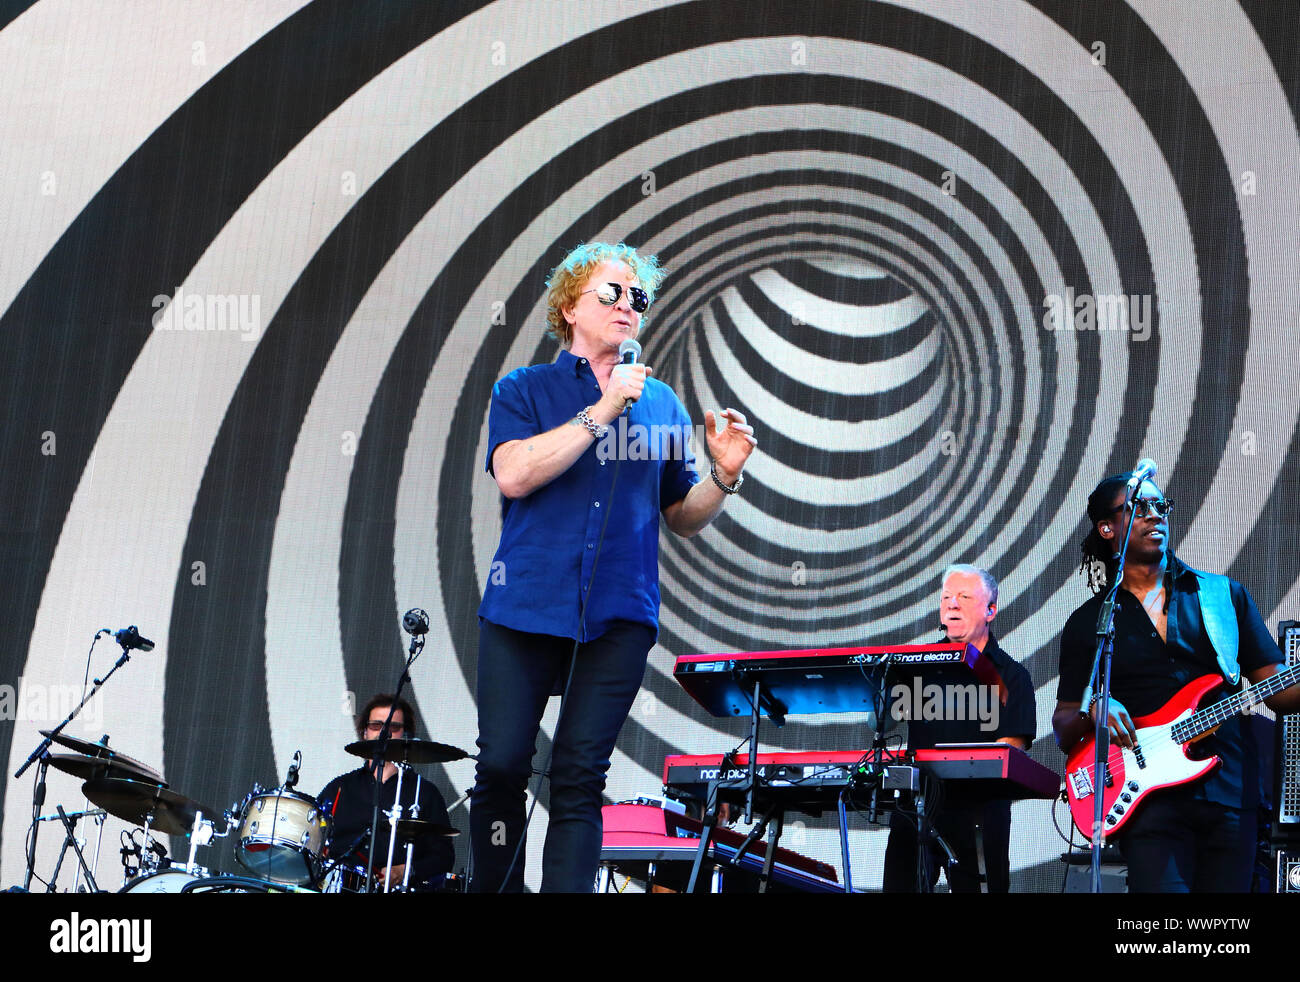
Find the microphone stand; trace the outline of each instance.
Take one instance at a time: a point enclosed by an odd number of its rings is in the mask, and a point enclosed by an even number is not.
[[[397,685],[384,726],[381,731],[379,748],[371,762],[374,781],[372,812],[371,833],[367,860],[364,893],[370,893],[373,876],[380,808],[380,795],[386,748],[391,738],[390,724],[404,688],[410,682],[409,669],[422,651],[425,641],[424,635],[412,633],[407,659]],[[400,802],[399,798],[395,803],[395,808]]]
[[[122,654],[104,678],[96,678],[92,688],[81,701],[42,741],[15,773],[14,778],[20,778],[33,763],[40,762],[36,784],[33,794],[33,824],[30,836],[30,844],[23,886],[24,891],[29,891],[34,872],[37,838],[39,830],[39,812],[44,803],[46,788],[46,778],[49,762],[49,749],[54,740],[98,692],[113,674],[129,660],[132,648],[126,641],[118,641],[122,648]],[[95,644],[103,632],[97,632],[91,646],[92,653]]]
[[[1093,783],[1094,809],[1091,842],[1091,893],[1102,893],[1101,856],[1104,845],[1103,825],[1104,791],[1111,781],[1109,770],[1109,751],[1110,747],[1109,714],[1112,658],[1114,646],[1114,611],[1123,577],[1131,534],[1136,517],[1136,502],[1142,485],[1138,482],[1126,499],[1129,510],[1129,519],[1119,554],[1113,582],[1100,609],[1096,631],[1097,643],[1087,689],[1084,693],[1086,707],[1094,691],[1100,691],[1100,712],[1094,717],[1094,779]]]

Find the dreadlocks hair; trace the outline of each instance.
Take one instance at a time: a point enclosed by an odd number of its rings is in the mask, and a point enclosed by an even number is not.
[[[1096,593],[1109,586],[1116,570],[1118,555],[1114,551],[1112,543],[1103,538],[1097,530],[1096,523],[1105,519],[1114,513],[1113,504],[1117,492],[1126,488],[1134,473],[1127,472],[1107,477],[1100,482],[1088,498],[1087,514],[1091,524],[1088,533],[1081,543],[1082,560],[1078,571],[1085,577],[1091,592]]]

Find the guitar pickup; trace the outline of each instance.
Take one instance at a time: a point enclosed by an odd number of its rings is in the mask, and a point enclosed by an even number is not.
[[[1067,773],[1067,778],[1070,782],[1074,797],[1079,800],[1092,794],[1094,790],[1093,784],[1090,776],[1083,767],[1075,771]]]

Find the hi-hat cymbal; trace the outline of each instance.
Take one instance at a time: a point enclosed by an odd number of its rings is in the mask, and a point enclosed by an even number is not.
[[[461,831],[451,826],[439,824],[425,819],[406,818],[397,820],[396,827],[397,837],[402,840],[414,840],[427,835],[451,838],[459,835]]]
[[[390,762],[414,764],[435,763],[444,763],[463,759],[472,756],[465,751],[453,746],[432,741],[413,739],[390,740],[384,750],[383,759]],[[347,753],[370,760],[375,759],[380,747],[380,740],[362,740],[348,744],[345,748]]]
[[[48,757],[51,767],[87,781],[108,778],[133,780],[152,785],[166,787],[166,782],[152,770],[126,757],[95,757],[78,754],[59,754]]]
[[[144,825],[148,817],[150,829],[174,835],[186,835],[191,831],[196,815],[200,812],[209,817],[216,817],[219,812],[174,791],[142,782],[116,778],[100,778],[83,783],[83,790],[87,798],[110,813],[135,825]]]
[[[85,756],[101,760],[111,760],[139,772],[143,779],[154,784],[167,785],[161,774],[142,762],[110,747],[105,742],[92,742],[61,733],[55,734],[50,730],[40,730],[41,735],[48,737],[53,742]],[[57,755],[64,758],[68,755]]]

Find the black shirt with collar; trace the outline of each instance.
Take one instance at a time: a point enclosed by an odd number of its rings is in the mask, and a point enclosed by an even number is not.
[[[1036,732],[1035,695],[1031,677],[1027,669],[1002,650],[992,632],[982,653],[1000,675],[1006,691],[1006,702],[999,705],[997,726],[991,730],[983,729],[980,720],[909,720],[907,744],[911,750],[932,748],[940,744],[993,742],[1005,737],[1022,737],[1028,746],[1032,744]]]
[[[1160,710],[1184,685],[1206,674],[1221,675],[1215,652],[1203,624],[1198,594],[1200,582],[1195,572],[1171,554],[1165,579],[1167,612],[1166,640],[1162,640],[1138,597],[1121,588],[1115,610],[1115,643],[1112,661],[1112,693],[1135,719]],[[1234,808],[1257,808],[1260,788],[1259,752],[1250,727],[1238,716],[1231,717],[1210,736],[1189,747],[1191,757],[1219,756],[1223,762],[1188,792],[1193,799],[1206,800]],[[1081,702],[1095,650],[1097,622],[1104,592],[1088,600],[1072,614],[1061,633],[1058,702]],[[1238,658],[1242,674],[1285,661],[1246,589],[1239,582],[1228,580],[1240,638]],[[1220,699],[1226,692],[1218,689],[1202,703]]]
[[[958,859],[957,868],[949,870],[949,881],[953,892],[978,892],[980,887],[976,871],[979,865],[975,832],[976,821],[983,827],[986,871],[990,893],[1008,892],[1010,885],[1009,847],[1012,803],[1005,799],[990,800],[948,802],[934,817],[934,829],[943,837]],[[1007,654],[991,634],[982,654],[996,670],[1005,688],[1006,702],[998,704],[998,722],[995,728],[983,729],[980,720],[918,719],[908,721],[907,744],[910,750],[927,749],[946,743],[988,743],[1004,737],[1022,737],[1029,746],[1036,735],[1035,695],[1030,672]],[[911,892],[916,888],[917,831],[911,821],[896,811],[890,815],[890,832],[885,856],[882,886],[886,893]],[[932,880],[942,859],[936,846],[932,846]]]
[[[328,851],[331,859],[339,859],[338,851],[347,849],[369,829],[373,815],[373,773],[364,767],[334,778],[319,795],[320,804],[333,816],[333,826]],[[410,884],[416,890],[437,888],[441,883],[442,875],[451,872],[455,861],[454,848],[446,837],[426,836],[415,841]],[[396,773],[382,785],[380,795],[380,827],[375,854],[376,869],[386,866],[390,827],[384,812],[391,809],[396,799],[397,778]],[[444,798],[432,782],[426,778],[419,782],[419,818],[443,825],[450,825]],[[409,808],[416,800],[416,776],[412,771],[402,779],[402,801]],[[342,862],[364,867],[368,854],[368,839],[363,839]],[[393,865],[405,862],[405,850],[400,841],[394,851]]]

